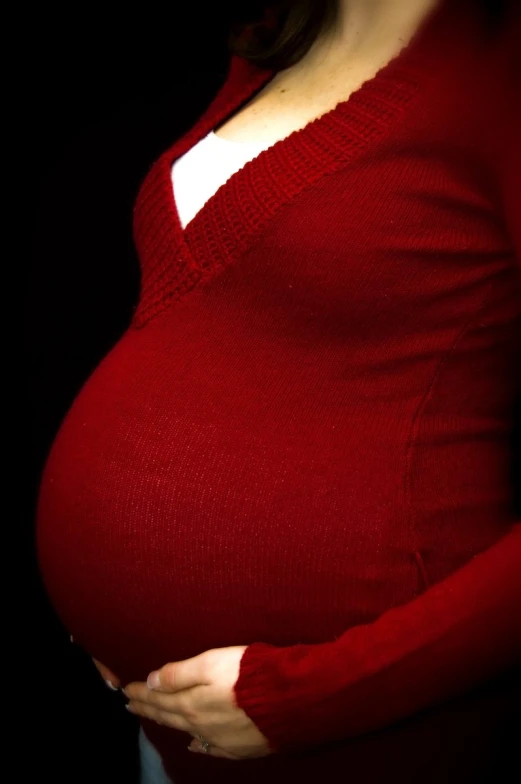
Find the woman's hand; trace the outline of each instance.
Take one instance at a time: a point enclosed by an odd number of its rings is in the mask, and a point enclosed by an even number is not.
[[[195,738],[188,748],[193,751],[201,751],[200,735],[210,744],[207,755],[235,760],[267,756],[272,753],[267,740],[243,711],[237,707],[233,689],[238,678],[241,658],[247,646],[235,646],[210,650],[188,660],[168,664],[149,675],[147,682],[134,682],[125,687],[124,692],[130,701],[127,707],[130,712],[169,727],[190,733]]]
[[[101,675],[107,686],[113,690],[113,691],[117,691],[121,686],[121,682],[119,678],[107,667],[100,662],[93,658],[93,662]]]

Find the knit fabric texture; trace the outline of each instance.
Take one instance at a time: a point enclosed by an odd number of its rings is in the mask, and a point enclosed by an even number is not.
[[[404,50],[344,102],[247,161],[181,229],[170,178],[172,162],[246,103],[274,74],[233,55],[225,83],[194,127],[156,161],[142,186],[135,208],[135,239],[142,270],[141,296],[131,325],[82,388],[56,437],[43,474],[38,509],[38,550],[43,577],[56,611],[77,642],[126,681],[144,680],[151,670],[220,647],[248,644],[235,690],[237,702],[266,736],[275,752],[267,758],[238,762],[188,754],[188,734],[144,723],[176,784],[260,782],[377,781],[397,771],[401,781],[437,781],[438,747],[464,750],[457,781],[466,781],[495,697],[471,697],[521,660],[521,527],[513,505],[511,437],[521,352],[520,8],[510,3],[506,21],[493,35],[472,0],[444,0]],[[457,740],[477,715],[476,732],[466,746]]]

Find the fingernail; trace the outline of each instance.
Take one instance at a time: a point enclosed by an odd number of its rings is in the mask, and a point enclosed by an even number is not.
[[[188,746],[187,749],[190,753],[191,752],[195,753],[196,751],[195,749],[190,746]]]
[[[74,643],[74,639],[72,635],[70,635],[70,642],[73,643]]]
[[[113,691],[118,691],[118,688],[114,686],[110,680],[105,680],[105,684]]]
[[[150,673],[147,679],[147,687],[150,689],[156,689],[160,687],[160,681],[159,674],[156,670],[155,672]]]

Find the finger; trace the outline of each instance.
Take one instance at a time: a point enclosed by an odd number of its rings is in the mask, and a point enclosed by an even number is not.
[[[189,722],[194,722],[199,718],[198,714],[214,702],[209,704],[207,695],[208,687],[200,686],[177,693],[171,693],[152,691],[143,683],[131,683],[122,692],[134,703],[145,704],[160,710],[179,714]]]
[[[176,700],[177,695],[169,693],[150,690],[145,682],[135,682],[124,686],[123,693],[131,700],[149,704],[156,707],[166,709],[170,706],[175,713],[178,708],[178,704]]]
[[[207,657],[206,652],[193,658],[179,662],[170,663],[158,670],[153,672],[148,677],[147,682],[148,688],[156,690],[170,692],[170,693],[194,687],[194,686],[209,683],[206,668]]]
[[[180,715],[172,712],[159,709],[152,705],[144,703],[130,702],[125,707],[131,713],[138,716],[149,719],[163,725],[170,727],[170,728],[192,733],[194,729],[192,725]]]
[[[121,682],[119,678],[107,667],[97,660],[93,658],[93,661],[101,676],[106,683],[112,688],[116,690],[121,686]]]

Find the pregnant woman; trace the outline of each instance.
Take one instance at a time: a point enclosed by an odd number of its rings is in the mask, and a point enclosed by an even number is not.
[[[135,240],[141,264],[141,295],[131,324],[82,389],[57,435],[43,474],[38,511],[38,544],[42,575],[55,608],[70,633],[129,698],[129,709],[141,720],[144,782],[259,784],[342,782],[474,782],[510,709],[514,671],[521,658],[521,529],[512,480],[512,438],[521,346],[520,10],[518,2],[475,0],[295,0],[272,7],[266,24],[230,36],[231,60],[225,83],[193,128],[158,159],[143,184],[135,207]],[[151,771],[155,753],[163,765]]]

